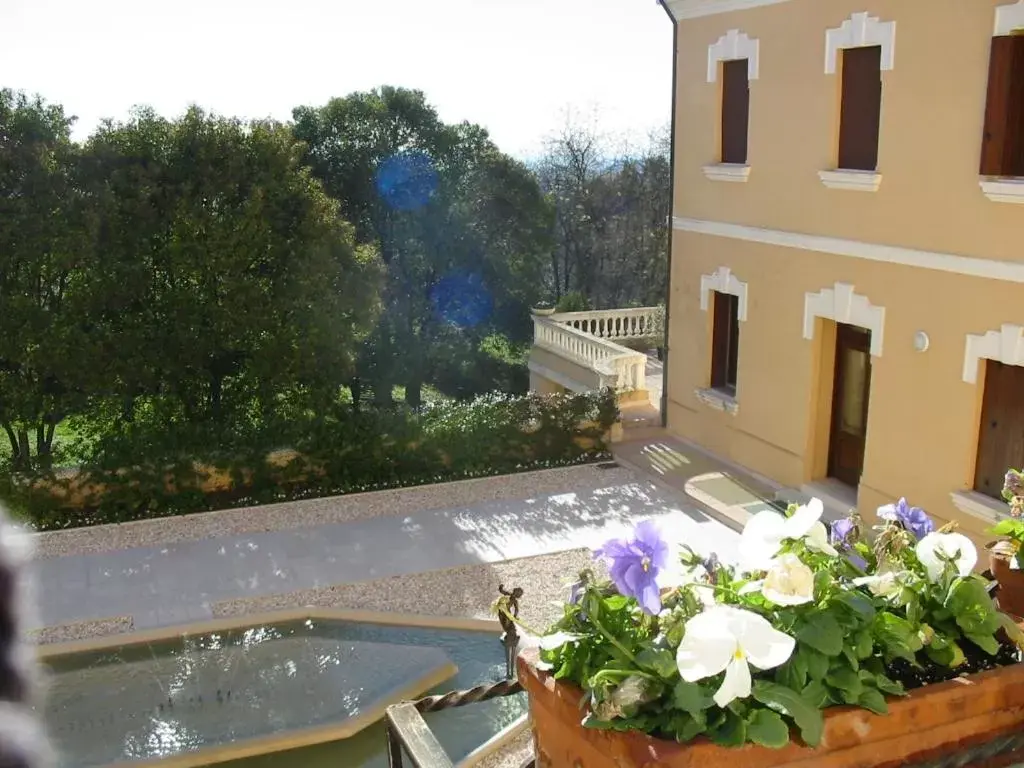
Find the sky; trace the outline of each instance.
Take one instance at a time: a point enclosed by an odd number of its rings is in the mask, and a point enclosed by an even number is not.
[[[99,0],[0,0],[0,86],[38,93],[78,117],[74,138],[85,139],[102,118],[124,119],[133,105],[147,104],[166,116],[179,115],[192,103],[221,114],[289,120],[294,105],[319,105],[333,97],[386,84],[422,89],[446,122],[466,120],[485,126],[501,149],[522,159],[537,155],[546,139],[571,119],[595,127],[613,142],[643,143],[650,132],[668,125],[671,99],[671,22],[654,0]]]

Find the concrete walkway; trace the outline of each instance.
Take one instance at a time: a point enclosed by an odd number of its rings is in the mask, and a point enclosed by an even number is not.
[[[211,618],[211,607],[221,601],[261,596],[455,567],[598,546],[610,537],[622,535],[640,519],[657,518],[669,536],[703,551],[714,550],[729,556],[734,550],[737,533],[674,493],[632,474],[634,481],[593,490],[501,501],[268,532],[228,535],[163,545],[50,558],[32,563],[32,571],[39,609],[37,627],[131,615],[138,630]]]

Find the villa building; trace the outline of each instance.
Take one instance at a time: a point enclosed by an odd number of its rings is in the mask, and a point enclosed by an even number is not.
[[[833,507],[855,504],[865,515],[901,496],[980,539],[1005,506],[997,502],[1006,467],[1024,465],[1024,1],[985,0],[663,0],[676,23],[675,166],[665,414],[668,431],[783,485],[830,499]]]

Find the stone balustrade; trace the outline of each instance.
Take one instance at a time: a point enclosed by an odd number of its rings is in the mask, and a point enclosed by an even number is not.
[[[620,340],[639,339],[660,340],[663,334],[663,310],[659,307],[602,310],[578,312],[556,313],[549,316],[550,320],[602,339]]]
[[[579,330],[567,323],[561,322],[559,315],[545,316],[534,315],[534,347],[548,351],[596,373],[599,386],[613,386],[617,391],[646,390],[646,355],[626,348],[607,339]],[[580,389],[590,388],[581,385]]]

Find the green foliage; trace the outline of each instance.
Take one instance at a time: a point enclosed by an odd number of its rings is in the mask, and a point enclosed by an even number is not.
[[[579,291],[572,291],[562,296],[558,301],[555,308],[556,312],[561,312],[559,313],[586,311],[591,308],[587,297]]]
[[[94,292],[89,280],[97,259],[86,241],[87,222],[84,197],[78,183],[80,157],[70,139],[71,120],[60,107],[5,89],[0,90],[0,135],[4,136],[0,159],[0,197],[4,202],[0,225],[0,310],[3,330],[0,334],[0,421],[14,468],[26,469],[35,464],[50,466],[55,428],[67,414],[82,408],[101,380],[103,364],[97,361],[97,342],[84,318]]]
[[[279,404],[279,420],[251,423],[223,431],[208,423],[147,421],[144,415],[82,448],[86,479],[104,488],[84,509],[67,509],[41,487],[33,491],[32,482],[62,483],[51,474],[22,479],[5,489],[11,505],[41,530],[141,519],[234,506],[422,484],[574,464],[607,457],[604,435],[618,417],[614,394],[609,391],[590,395],[566,395],[557,397],[488,395],[470,402],[438,401],[418,409],[355,409],[342,403],[317,414],[302,411],[303,400]],[[202,486],[211,471],[230,473],[236,485],[220,493],[203,493]],[[296,452],[283,468],[267,464],[267,453],[286,447]]]
[[[471,124],[445,125],[420,91],[385,87],[336,99],[320,107],[301,107],[294,110],[295,134],[308,145],[307,160],[330,194],[342,202],[341,214],[354,223],[359,241],[377,247],[385,264],[384,313],[359,363],[359,376],[379,395],[395,383],[404,385],[408,404],[418,406],[422,383],[433,382],[441,389],[461,394],[481,392],[480,384],[462,372],[464,359],[476,357],[485,338],[499,332],[516,342],[526,341],[530,330],[529,309],[538,298],[542,272],[550,249],[552,212],[534,177],[524,166],[498,151],[483,129]],[[415,155],[429,160],[437,180],[420,204],[404,208],[391,203],[377,190],[377,174],[397,159]],[[466,292],[452,288],[465,280],[485,294],[490,308],[467,320],[453,319],[452,309]]]

